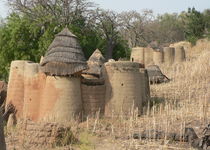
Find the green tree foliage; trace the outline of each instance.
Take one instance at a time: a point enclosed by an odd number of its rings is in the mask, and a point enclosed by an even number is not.
[[[184,16],[185,24],[185,36],[186,40],[190,41],[191,43],[195,44],[195,43],[198,39],[203,37],[205,29],[205,22],[203,14],[195,9],[196,8],[189,8],[187,13],[186,14],[185,18]]]

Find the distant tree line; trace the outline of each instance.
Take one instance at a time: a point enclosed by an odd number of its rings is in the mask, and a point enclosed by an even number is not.
[[[141,12],[131,11],[119,13],[99,8],[93,3],[87,0],[8,0],[12,13],[5,19],[1,21],[0,28],[0,79],[7,79],[8,76],[9,66],[12,60],[19,60],[24,59],[39,62],[41,56],[43,56],[54,38],[55,34],[59,32],[66,26],[77,36],[87,59],[90,56],[96,48],[99,48],[105,56],[107,60],[112,58],[116,59],[129,57],[131,48],[137,46],[150,46],[154,48],[160,48],[171,43],[186,40],[195,43],[197,39],[205,37],[210,37],[210,9],[208,9],[203,12],[199,12],[195,8],[191,8],[179,14],[174,13],[155,16],[152,10],[145,10]]]

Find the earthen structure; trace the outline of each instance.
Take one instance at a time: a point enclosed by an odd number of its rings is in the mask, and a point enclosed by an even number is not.
[[[99,114],[109,116],[113,113],[117,115],[127,115],[133,112],[131,111],[138,110],[139,115],[141,114],[142,102],[146,103],[149,99],[149,90],[148,77],[146,71],[141,67],[145,66],[141,63],[122,61],[112,61],[105,64],[105,60],[100,51],[96,50],[86,63],[85,58],[76,36],[75,36],[66,28],[58,34],[57,35],[39,64],[27,61],[13,61],[11,64],[7,98],[6,104],[13,104],[17,112],[15,115],[18,121],[23,119],[25,120],[53,122],[65,123],[75,119],[80,120],[82,115],[83,117],[92,116],[99,113]],[[152,61],[148,53],[145,60]],[[148,49],[146,53],[152,52],[152,49]],[[143,50],[141,54],[145,54]]]

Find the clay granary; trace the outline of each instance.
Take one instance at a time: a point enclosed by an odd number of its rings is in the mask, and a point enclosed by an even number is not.
[[[6,104],[13,104],[17,110],[15,115],[16,115],[17,120],[26,119],[34,121],[69,122],[73,119],[81,119],[82,117],[93,116],[97,114],[107,117],[115,115],[127,115],[136,109],[139,115],[142,113],[142,104],[146,103],[149,99],[149,83],[147,73],[144,67],[139,63],[127,61],[116,61],[106,62],[103,56],[99,50],[95,51],[90,58],[86,61],[82,50],[79,44],[77,37],[68,30],[68,28],[66,28],[54,37],[56,38],[49,47],[45,55],[42,59],[39,64],[28,61],[14,61],[11,63]]]
[[[144,66],[153,65],[162,65],[160,64],[170,65],[182,62],[184,62],[186,59],[185,52],[186,54],[184,47],[182,46],[171,46],[169,47],[165,47],[161,49],[155,49],[148,47],[137,47],[133,48],[131,54],[131,58],[130,58],[132,62],[136,62],[146,65]]]

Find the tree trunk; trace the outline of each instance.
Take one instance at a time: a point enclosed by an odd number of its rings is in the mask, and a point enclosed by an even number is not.
[[[5,142],[4,131],[3,123],[2,114],[0,110],[0,150],[6,150],[6,146]]]
[[[108,60],[113,58],[113,50],[115,45],[113,41],[111,40],[113,39],[111,39],[107,41],[107,47],[105,55],[106,60],[108,61]]]

